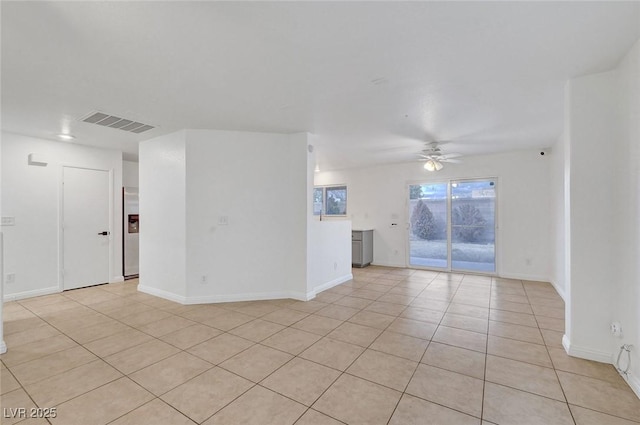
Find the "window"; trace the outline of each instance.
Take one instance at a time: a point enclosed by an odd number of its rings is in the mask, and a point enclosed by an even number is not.
[[[327,186],[325,187],[315,187],[313,194],[313,205],[314,215],[346,216],[347,210],[347,186]]]
[[[321,215],[321,214],[323,210],[323,202],[324,192],[323,188],[317,187],[314,188],[313,197],[313,211],[314,215]]]

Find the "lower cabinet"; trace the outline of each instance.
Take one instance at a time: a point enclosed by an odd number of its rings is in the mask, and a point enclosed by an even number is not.
[[[370,264],[373,260],[373,230],[352,230],[352,265],[356,267],[364,267]]]

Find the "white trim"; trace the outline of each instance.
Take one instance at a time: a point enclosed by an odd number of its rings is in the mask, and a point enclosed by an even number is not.
[[[110,279],[109,283],[118,283],[123,282],[125,281],[124,276],[115,276]]]
[[[319,293],[329,289],[338,285],[345,282],[353,279],[352,273],[349,274],[339,277],[323,284],[317,286],[307,293],[307,297],[308,295],[313,294],[309,299],[313,298]]]
[[[114,240],[115,236],[114,232],[115,228],[115,214],[116,216],[114,198],[116,193],[114,168],[108,169],[109,187],[109,275],[111,279],[114,272],[116,261],[114,249],[115,251],[115,244],[116,245]]]
[[[551,284],[559,295],[565,302],[566,304],[566,295],[564,289],[560,288],[555,282],[551,281],[550,282]]]
[[[400,264],[384,263],[376,262],[372,262],[371,265],[372,266],[386,267],[395,268],[402,268],[402,269],[406,268],[411,269],[415,269],[412,267],[408,267],[404,265]]]
[[[562,344],[567,354],[571,356],[589,360],[596,361],[601,363],[612,364],[612,353],[610,352],[592,350],[592,349],[572,345],[567,335],[563,335]]]
[[[310,294],[294,291],[277,291],[275,292],[248,293],[221,295],[200,296],[192,297],[186,297],[186,304],[194,304],[217,303],[229,302],[250,301],[264,300],[283,299],[287,299],[289,298],[298,300],[307,301]]]
[[[306,301],[314,297],[315,293],[305,293],[294,291],[284,291],[257,293],[231,294],[229,295],[214,295],[190,297],[181,296],[167,291],[138,284],[138,291],[186,305],[193,304],[204,304],[230,302],[263,300],[282,299],[292,298],[293,299]]]
[[[596,351],[572,345],[567,335],[565,334],[562,339],[562,344],[567,354],[571,356],[613,365],[615,368],[616,364],[616,354],[602,351]],[[638,398],[640,398],[640,379],[632,374],[625,375],[619,372],[618,372],[629,386]]]
[[[565,350],[565,352],[569,353],[570,349],[570,342],[569,338],[565,333],[562,338],[562,345]]]
[[[405,235],[405,268],[436,271],[450,273],[465,273],[477,274],[495,277],[499,277],[502,242],[500,230],[500,216],[499,211],[502,185],[499,175],[484,177],[450,177],[443,180],[435,180],[431,181],[427,179],[406,181],[405,186],[405,216],[406,220]],[[454,269],[452,262],[452,202],[452,186],[453,182],[473,182],[476,181],[494,181],[495,192],[494,203],[494,272],[485,272],[472,270]],[[445,184],[447,188],[446,207],[447,258],[448,266],[443,268],[418,266],[410,264],[411,260],[411,244],[410,235],[411,229],[410,190],[410,186],[415,185],[434,185],[437,184]]]
[[[637,377],[631,374],[627,375],[626,376],[621,374],[625,380],[627,382],[638,398],[640,398],[640,379]]]
[[[522,273],[500,273],[495,277],[502,278],[510,279],[525,280],[531,281],[546,282],[551,283],[548,276],[530,275]]]
[[[58,201],[58,282],[59,292],[68,289],[80,289],[78,288],[65,288],[64,281],[64,183],[64,172],[65,168],[72,168],[104,172],[108,172],[109,196],[109,204],[108,209],[109,213],[108,220],[109,242],[108,255],[109,279],[115,279],[111,276],[115,266],[115,255],[114,251],[115,247],[114,241],[115,213],[114,209],[115,205],[114,199],[115,193],[115,168],[100,168],[81,166],[65,163],[61,163],[58,174],[59,178],[58,187],[59,196]],[[109,280],[109,282],[116,282],[119,280]]]
[[[610,358],[610,362],[614,367],[619,374],[631,388],[638,398],[640,398],[640,379],[634,375],[633,375],[631,370],[629,370],[627,376],[618,369],[618,356],[615,351]]]
[[[175,294],[171,292],[139,284],[138,283],[138,291],[145,293],[165,299],[176,302],[182,304],[187,304],[187,298],[183,296]]]
[[[3,233],[4,232],[0,231],[0,354],[4,354],[7,350],[7,346],[4,340],[4,331],[3,306],[4,302],[3,298],[4,286],[4,281],[5,277],[4,272],[4,248]]]
[[[34,297],[39,296],[48,295],[62,292],[62,290],[57,286],[50,287],[41,289],[26,291],[10,294],[4,295],[4,302],[14,301],[16,300]]]

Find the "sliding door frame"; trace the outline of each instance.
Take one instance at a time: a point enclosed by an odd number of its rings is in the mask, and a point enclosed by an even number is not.
[[[449,273],[470,273],[479,275],[498,276],[499,264],[499,247],[501,246],[499,234],[499,202],[501,185],[498,177],[473,177],[455,178],[451,177],[446,179],[430,180],[417,180],[407,181],[405,185],[405,214],[406,220],[405,233],[406,257],[405,262],[407,268],[422,270],[430,270]],[[494,271],[490,272],[462,269],[453,269],[452,266],[452,215],[452,182],[472,182],[474,181],[494,181],[496,186],[495,190],[494,223]],[[447,237],[447,260],[448,266],[445,268],[432,267],[415,265],[411,265],[411,227],[410,186],[415,185],[429,185],[431,184],[447,184],[447,197],[446,201],[447,209],[447,227],[446,231]]]

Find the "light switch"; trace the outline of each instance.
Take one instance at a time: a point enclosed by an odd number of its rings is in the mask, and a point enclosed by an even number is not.
[[[14,226],[15,224],[15,217],[2,217],[1,221],[1,225],[4,226]]]

